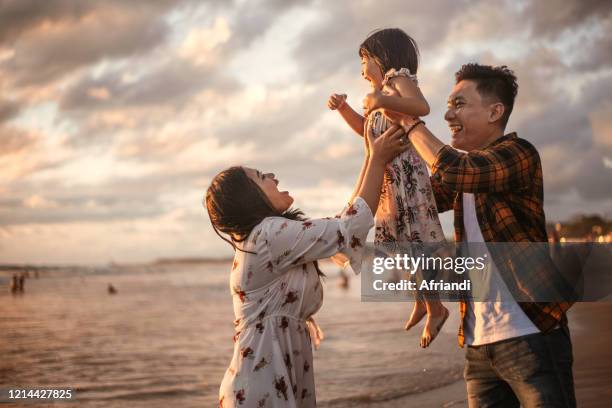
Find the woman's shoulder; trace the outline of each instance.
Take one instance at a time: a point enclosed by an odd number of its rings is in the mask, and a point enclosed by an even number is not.
[[[246,241],[256,245],[261,242],[265,242],[279,235],[279,233],[288,228],[293,221],[281,216],[270,216],[265,218],[253,228]]]
[[[267,217],[254,227],[245,239],[234,243],[239,249],[258,253],[263,248],[265,248],[265,244],[268,239],[269,231],[275,229],[276,218],[283,218],[281,217]]]

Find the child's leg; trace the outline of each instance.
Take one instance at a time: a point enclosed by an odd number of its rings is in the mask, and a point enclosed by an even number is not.
[[[405,330],[409,330],[421,321],[426,314],[428,313],[426,303],[421,299],[415,298],[414,306],[410,317],[405,326]]]
[[[437,336],[448,317],[449,313],[447,308],[440,302],[438,292],[433,290],[417,290],[415,293],[415,306],[410,319],[406,326],[407,330],[419,322],[426,313],[427,319],[421,336],[420,343],[421,347],[425,348],[429,346]],[[421,282],[435,279],[439,271],[434,269],[430,270],[424,270],[420,267],[413,276],[416,278],[417,288],[421,288]]]
[[[429,346],[437,336],[449,315],[448,309],[444,307],[440,301],[429,299],[425,301],[427,310],[427,319],[420,342],[421,347],[425,348]]]

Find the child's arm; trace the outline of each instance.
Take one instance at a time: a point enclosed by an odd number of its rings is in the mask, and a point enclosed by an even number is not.
[[[363,136],[364,122],[364,117],[351,108],[349,104],[346,101],[346,95],[344,94],[340,95],[336,94],[332,94],[328,101],[328,105],[329,109],[338,111],[348,125],[357,133],[361,136]]]
[[[394,95],[386,95],[379,91],[373,92],[365,96],[364,103],[368,113],[373,110],[381,108],[416,117],[425,116],[431,111],[428,104],[415,82],[409,78],[405,77],[395,77],[388,82],[387,86],[392,88]]]

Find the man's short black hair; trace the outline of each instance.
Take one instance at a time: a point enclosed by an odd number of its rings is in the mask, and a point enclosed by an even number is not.
[[[476,89],[482,97],[490,97],[494,98],[503,104],[505,108],[501,121],[502,127],[505,128],[510,116],[518,90],[517,79],[513,71],[506,66],[499,66],[495,67],[487,65],[482,65],[475,63],[470,63],[462,66],[455,74],[456,84],[463,80],[470,80],[475,82],[477,86]]]

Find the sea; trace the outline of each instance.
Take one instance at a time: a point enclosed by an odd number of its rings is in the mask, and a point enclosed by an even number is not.
[[[73,389],[75,401],[36,404],[2,403],[2,407],[33,406],[74,407],[166,407],[189,408],[218,406],[218,388],[232,355],[234,329],[232,303],[228,283],[231,261],[167,262],[147,264],[97,266],[38,267],[29,271],[23,293],[14,294],[9,291],[13,270],[0,270],[0,388],[42,388]],[[414,394],[430,392],[461,380],[464,357],[457,345],[457,321],[456,304],[447,304],[452,314],[438,338],[429,349],[418,348],[422,324],[407,332],[403,328],[412,307],[411,302],[361,302],[360,277],[350,276],[347,288],[341,282],[339,269],[331,263],[323,263],[325,296],[323,307],[315,317],[326,337],[313,355],[318,407],[354,407],[389,402]],[[109,284],[116,293],[109,293]]]

